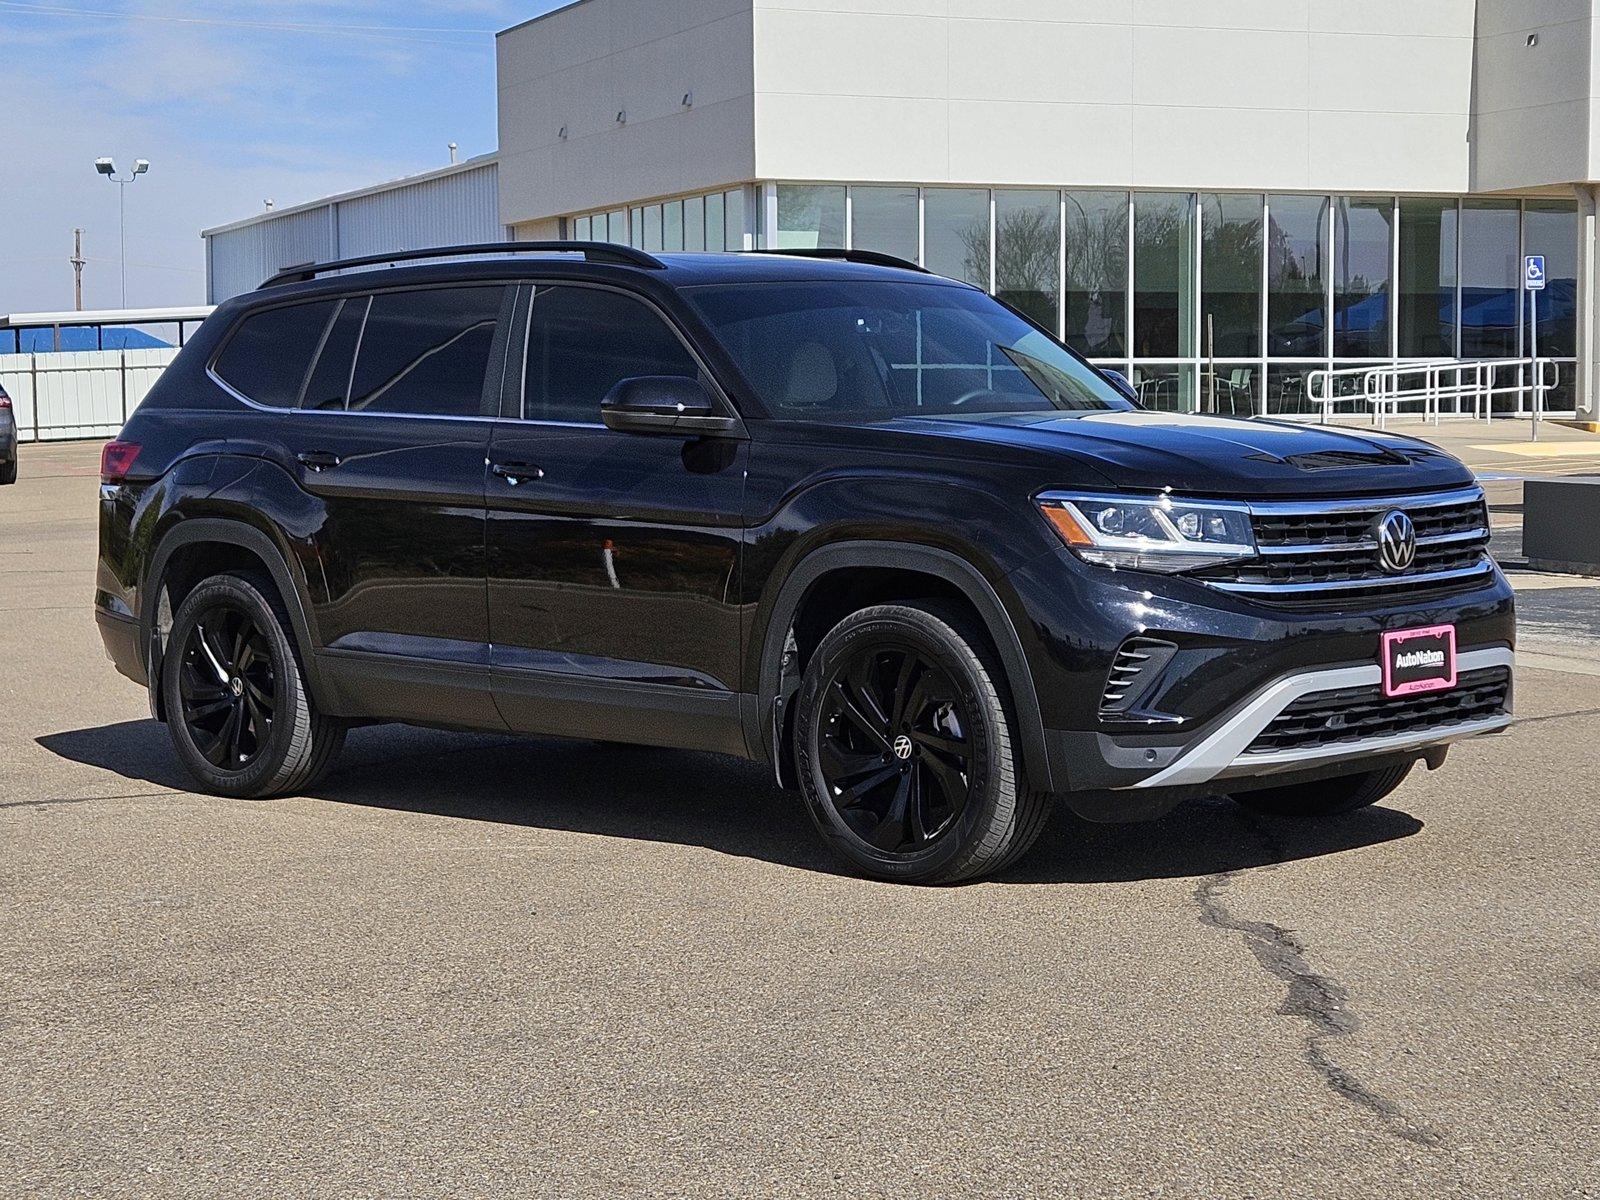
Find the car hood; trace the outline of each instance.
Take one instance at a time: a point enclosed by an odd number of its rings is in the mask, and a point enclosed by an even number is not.
[[[1473,474],[1453,456],[1422,440],[1373,431],[1354,430],[1281,421],[1140,411],[1090,414],[1048,413],[906,416],[887,423],[889,428],[979,441],[1060,456],[1095,470],[1109,487],[1177,491],[1196,495],[1271,496],[1318,494],[1354,495],[1420,491],[1471,484]]]

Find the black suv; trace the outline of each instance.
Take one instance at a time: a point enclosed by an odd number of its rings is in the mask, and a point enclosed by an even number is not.
[[[1151,819],[1187,796],[1225,794],[1256,810],[1309,816],[1347,811],[1389,794],[1420,760],[1437,768],[1451,742],[1510,723],[1514,596],[1489,556],[1485,496],[1461,463],[1423,441],[1295,424],[1151,412],[1043,329],[983,292],[868,253],[653,256],[620,246],[563,242],[459,250],[291,271],[216,311],[104,453],[96,617],[119,670],[144,685],[184,765],[204,789],[229,796],[266,797],[313,788],[353,723],[392,722],[669,746],[748,757],[800,791],[824,839],[860,870],[896,881],[953,882],[1000,869],[1030,848],[1055,797],[1095,821]]]

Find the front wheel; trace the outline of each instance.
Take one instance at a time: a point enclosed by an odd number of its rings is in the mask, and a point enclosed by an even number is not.
[[[860,871],[885,880],[930,884],[966,881],[1002,868],[1026,852],[1042,830],[1049,808],[1049,795],[1029,789],[1016,756],[1014,727],[1002,697],[1004,676],[982,633],[957,608],[929,602],[872,607],[848,616],[823,639],[807,666],[800,691],[795,736],[797,772],[812,820],[831,847]]]
[[[1262,789],[1236,793],[1231,797],[1240,805],[1252,811],[1272,816],[1310,818],[1343,814],[1375,804],[1389,795],[1408,777],[1414,764],[1408,763],[1400,766],[1336,777],[1288,787]]]
[[[290,623],[269,581],[260,575],[224,574],[203,581],[188,594],[176,613],[162,667],[162,693],[171,740],[182,764],[206,792],[238,798],[262,798],[293,793],[310,787],[323,775],[343,744],[345,727],[315,712],[290,636]]]

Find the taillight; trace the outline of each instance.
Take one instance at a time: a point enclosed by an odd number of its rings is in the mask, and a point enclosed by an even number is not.
[[[13,406],[11,400],[3,388],[0,388],[0,409],[9,409]]]
[[[103,483],[116,484],[124,481],[132,467],[141,449],[140,444],[116,440],[106,443],[102,451],[101,466],[101,478]]]

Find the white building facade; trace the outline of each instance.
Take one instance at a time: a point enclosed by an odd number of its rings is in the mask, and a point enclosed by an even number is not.
[[[1596,420],[1596,203],[1600,174],[1600,0],[730,0],[582,0],[498,36],[499,154],[464,166],[494,176],[495,206],[457,225],[462,198],[440,190],[425,201],[454,215],[424,229],[378,213],[353,240],[325,201],[294,212],[306,228],[268,233],[278,213],[208,233],[216,300],[291,262],[468,240],[595,238],[661,251],[820,246],[880,250],[990,289],[1031,314],[1096,361],[1126,371],[1154,406],[1303,413],[1312,370],[1445,358],[1518,358],[1537,352],[1560,361],[1561,381],[1549,404]],[[1520,266],[1525,253],[1545,254],[1549,281],[1535,328]],[[224,247],[246,229],[257,242]]]

